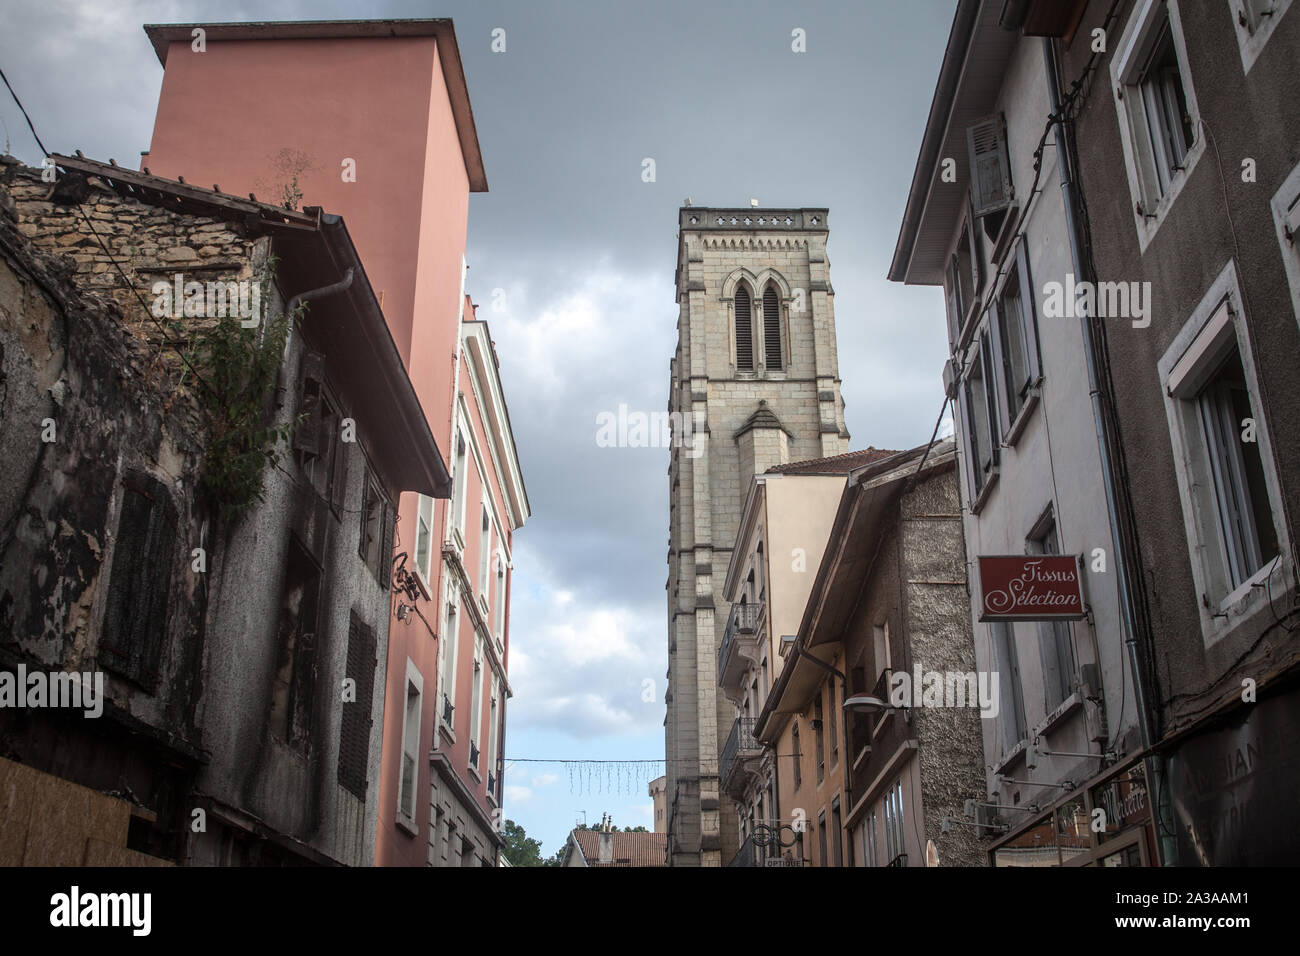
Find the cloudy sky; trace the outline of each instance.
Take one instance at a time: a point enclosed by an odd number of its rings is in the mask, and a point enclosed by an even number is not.
[[[3,0],[0,60],[49,149],[134,165],[149,142],[162,71],[140,25],[168,21],[453,17],[491,190],[471,197],[468,290],[492,328],[534,515],[517,536],[507,759],[662,759],[663,751],[668,496],[666,450],[597,447],[595,422],[602,410],[664,410],[675,335],[674,277],[677,209],[688,195],[698,205],[829,206],[831,275],[835,287],[840,365],[852,446],[911,447],[928,439],[942,400],[940,375],[945,349],[941,293],[898,286],[885,279],[954,7],[952,0],[825,2],[462,2],[455,0],[408,2]],[[519,763],[507,763],[506,812],[553,852],[577,818],[610,812],[618,825],[652,824],[645,782],[663,769]],[[0,89],[0,131],[17,157],[39,164],[40,154],[12,100]],[[806,32],[806,53],[790,49],[795,28]],[[656,182],[641,181],[645,158],[655,160]],[[505,30],[505,52],[490,49],[496,28]],[[505,289],[501,312],[491,310],[494,289]]]

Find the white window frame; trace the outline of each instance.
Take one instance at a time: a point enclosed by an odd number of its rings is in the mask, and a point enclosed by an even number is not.
[[[1292,299],[1293,310],[1298,323],[1300,323],[1300,165],[1296,165],[1272,199],[1271,204],[1278,238]],[[1287,236],[1289,230],[1291,238]]]
[[[452,439],[453,459],[453,490],[451,506],[448,511],[452,525],[449,537],[452,543],[463,553],[467,490],[468,465],[470,458],[470,445],[463,422],[458,420],[456,429]]]
[[[1252,347],[1246,328],[1235,262],[1230,259],[1157,364],[1165,403],[1204,644],[1207,648],[1221,641],[1248,618],[1265,607],[1270,589],[1274,601],[1282,600],[1292,573],[1291,547],[1284,521],[1281,494],[1255,371]],[[1279,552],[1278,559],[1267,563],[1248,580],[1233,590],[1228,573],[1214,486],[1203,438],[1197,402],[1190,400],[1234,343],[1238,350],[1255,419],[1257,440]],[[1206,607],[1202,595],[1208,597],[1212,606]]]
[[[1244,73],[1248,74],[1283,15],[1287,12],[1292,0],[1227,0],[1232,24],[1237,37]]]
[[[1038,402],[1043,378],[1038,333],[1038,308],[1029,267],[1027,244],[1022,236],[1007,257],[1008,264],[998,280],[990,310],[990,343],[993,361],[993,383],[997,396],[998,439],[1003,448],[1014,445]],[[1024,355],[1027,377],[1026,392],[1013,418],[1011,408],[1011,396],[1006,378],[1006,356],[1003,343],[1004,332],[1019,336]],[[1014,329],[1010,329],[1002,303],[1013,278],[1018,287],[1022,313]]]
[[[411,832],[415,831],[419,800],[418,788],[420,765],[420,744],[422,736],[423,692],[423,677],[413,661],[408,658],[406,662],[402,722],[402,760],[399,766],[399,777],[396,795],[397,805],[396,821]],[[403,804],[403,794],[406,786],[407,760],[408,756],[416,777],[411,784],[411,804],[409,811]],[[415,697],[415,720],[413,729],[411,725],[411,697]]]
[[[495,778],[497,774],[497,754],[499,735],[500,705],[500,680],[494,672],[491,677],[489,714],[487,763],[487,774]],[[497,793],[489,793],[490,798],[496,803]],[[500,790],[500,780],[496,780],[497,789]]]
[[[494,562],[496,566],[495,587],[493,602],[493,625],[494,635],[499,645],[503,645],[504,640],[507,573],[507,563],[503,547],[498,547],[494,553]]]
[[[966,462],[969,505],[972,514],[978,514],[997,483],[1001,465],[1000,421],[1001,417],[1000,400],[996,377],[999,373],[992,343],[996,330],[989,321],[984,327],[973,335],[958,385],[958,418],[961,428],[960,458]],[[987,420],[988,435],[990,446],[990,469],[981,482],[976,479],[982,470],[977,460],[978,454],[977,441],[978,435],[973,418],[977,413]],[[976,408],[967,388],[972,370],[977,361],[982,364],[985,401],[983,408]]]
[[[413,550],[414,564],[427,590],[431,591],[432,564],[434,533],[434,499],[422,494],[417,494],[416,533],[415,546]],[[424,530],[427,550],[422,564],[419,553],[421,530]]]
[[[1189,69],[1187,52],[1179,11],[1179,0],[1141,0],[1128,21],[1110,64],[1111,91],[1116,110],[1140,248],[1143,253],[1156,234],[1205,150],[1205,137],[1201,133],[1198,107]],[[1175,171],[1167,188],[1157,197],[1152,192],[1159,189],[1154,157],[1147,146],[1138,147],[1137,143],[1149,138],[1148,123],[1137,80],[1156,39],[1165,9],[1168,13],[1169,26],[1194,137],[1183,160],[1183,169]]]
[[[479,765],[470,764],[467,769],[481,780],[481,767],[484,755],[480,744],[482,740],[482,715],[483,689],[486,678],[485,656],[482,642],[476,635],[473,665],[471,711],[470,719],[469,738],[471,747],[479,750]]]
[[[454,740],[454,729],[456,698],[456,664],[459,629],[460,625],[458,604],[454,583],[448,582],[443,618],[443,632],[439,641],[439,682],[441,694],[435,703],[437,722],[449,732]],[[442,695],[446,697],[453,707],[452,720],[448,722],[444,720]]]
[[[488,600],[491,577],[491,560],[493,533],[493,523],[492,510],[489,506],[485,484],[481,499],[481,504],[477,591],[482,607],[486,610]]]

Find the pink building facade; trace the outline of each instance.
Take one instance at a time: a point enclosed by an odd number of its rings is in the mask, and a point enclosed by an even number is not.
[[[488,189],[452,23],[450,19],[155,25],[144,28],[165,68],[152,141],[140,164],[155,174],[304,209],[315,207],[344,217],[438,446],[448,457],[454,487],[451,501],[404,493],[399,505],[395,549],[414,576],[414,596],[395,593],[386,666],[382,747],[370,770],[380,775],[375,861],[379,865],[491,864],[496,862],[505,710],[511,536],[530,513],[487,324],[476,320],[464,287],[469,193]]]

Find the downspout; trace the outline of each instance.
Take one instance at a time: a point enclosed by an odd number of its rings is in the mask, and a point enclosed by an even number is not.
[[[1079,317],[1086,361],[1089,391],[1098,443],[1102,479],[1111,534],[1122,627],[1134,689],[1141,748],[1148,752],[1155,742],[1154,722],[1137,640],[1138,626],[1130,575],[1129,559],[1121,526],[1113,457],[1107,430],[1107,422],[1098,370],[1098,345],[1093,335],[1092,316],[1081,313]],[[1059,57],[1053,38],[1044,37],[1042,43],[1057,152],[1058,170],[1073,269],[1078,282],[1093,280],[1084,252],[1086,242],[1082,231],[1077,176],[1074,166],[1075,146],[1073,132],[1062,113]],[[1165,789],[1162,760],[1150,752],[1144,761],[1150,788],[1153,819],[1157,829],[1157,862],[1174,860],[1174,845],[1162,833],[1159,794]]]
[[[351,287],[354,277],[354,267],[348,266],[343,279],[332,284],[302,292],[291,298],[285,310],[291,317],[299,305],[346,290]]]

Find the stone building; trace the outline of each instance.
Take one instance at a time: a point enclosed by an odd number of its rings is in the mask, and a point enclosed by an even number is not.
[[[0,195],[0,332],[4,395],[0,484],[0,679],[17,672],[75,675],[103,689],[101,715],[51,706],[0,707],[0,754],[37,771],[4,791],[0,823],[9,850],[23,843],[23,862],[167,861],[211,865],[366,864],[373,860],[389,610],[394,503],[404,490],[448,497],[452,483],[343,220],[316,208],[300,212],[82,158],[56,157],[47,173],[7,163]],[[230,462],[256,449],[275,451],[253,474],[229,471]],[[44,774],[66,780],[74,802],[41,800],[55,786]],[[265,370],[250,392],[239,388],[250,367]],[[223,353],[200,344],[224,327]],[[67,807],[104,808],[85,819]]]
[[[721,800],[717,764],[733,719],[732,704],[717,692],[716,652],[728,619],[721,587],[751,477],[775,464],[839,454],[848,449],[836,352],[833,298],[826,248],[826,209],[715,209],[687,206],[680,210],[676,286],[679,308],[678,345],[670,366],[669,412],[691,427],[691,445],[675,440],[669,469],[670,515],[667,592],[669,643],[666,738],[669,865],[723,866],[738,850],[736,813],[730,802]]]

